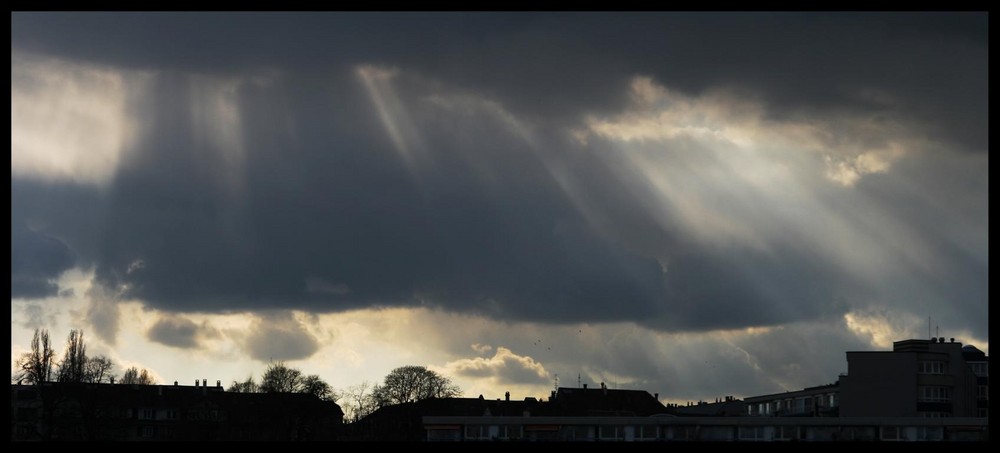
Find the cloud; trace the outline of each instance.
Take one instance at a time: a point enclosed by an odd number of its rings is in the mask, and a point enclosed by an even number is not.
[[[116,344],[120,327],[121,311],[119,304],[121,300],[121,290],[100,282],[95,277],[86,293],[88,303],[85,313],[85,320],[102,340],[108,344],[112,345]]]
[[[63,272],[73,267],[75,263],[75,255],[65,243],[55,237],[31,229],[22,221],[15,220],[12,215],[11,228],[11,298],[35,299],[59,295],[60,287],[56,281]]]
[[[22,326],[27,329],[51,328],[57,326],[57,312],[49,309],[46,306],[36,302],[32,302],[21,305],[24,316],[24,320]]]
[[[548,381],[550,377],[544,366],[529,356],[521,356],[502,346],[498,346],[493,357],[478,357],[453,361],[446,364],[444,368],[457,375],[474,378],[491,378],[495,383],[514,384],[540,384]]]
[[[207,323],[197,324],[189,319],[181,316],[171,316],[167,315],[159,319],[146,333],[147,337],[152,341],[173,347],[184,349],[192,349],[200,347],[200,338],[204,336],[212,336],[214,330]]]
[[[70,175],[26,164],[52,153],[19,151],[12,177],[12,217],[62,242],[77,255],[76,266],[95,268],[94,288],[106,287],[104,297],[94,297],[89,316],[104,338],[114,339],[117,300],[135,300],[169,314],[291,310],[319,313],[379,307],[427,307],[509,321],[564,325],[580,322],[632,322],[662,332],[697,332],[835,319],[871,304],[910,314],[950,306],[940,317],[985,338],[988,284],[987,55],[986,18],[983,14],[792,15],[714,16],[605,14],[508,15],[424,15],[418,22],[405,15],[127,15],[15,14],[12,18],[12,97],[18,105],[17,140],[52,151],[75,134],[45,123],[46,116],[65,123],[62,109],[52,113],[27,101],[50,94],[70,108],[99,103],[108,109],[108,121],[85,117],[105,163]],[[52,294],[48,267],[23,291]],[[312,350],[308,336],[281,348],[301,357]],[[349,42],[359,45],[332,48],[312,42]],[[173,30],[182,39],[162,40],[156,34]]]
[[[248,355],[253,359],[264,362],[306,359],[315,353],[320,346],[317,340],[306,328],[304,324],[289,312],[277,312],[266,315],[257,316],[255,321],[245,339],[244,347]]]

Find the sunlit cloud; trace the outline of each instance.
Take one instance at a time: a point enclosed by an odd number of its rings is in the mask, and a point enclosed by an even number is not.
[[[101,185],[107,184],[135,136],[135,119],[130,117],[130,103],[148,80],[149,74],[20,53],[12,53],[11,93],[11,170],[14,175]]]

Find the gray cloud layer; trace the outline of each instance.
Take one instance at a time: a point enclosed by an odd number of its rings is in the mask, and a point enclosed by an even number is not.
[[[61,273],[73,267],[75,260],[74,255],[65,243],[56,238],[32,229],[12,216],[11,227],[11,298],[43,298],[57,295],[60,287],[55,281]]]
[[[426,304],[508,320],[572,321],[636,321],[661,329],[692,330],[776,324],[843,313],[852,306],[878,302],[921,312],[954,303],[942,318],[985,334],[987,172],[973,167],[987,147],[986,16],[974,14],[824,15],[434,14],[420,15],[14,14],[11,49],[156,73],[145,94],[131,98],[126,108],[138,129],[106,190],[12,176],[12,216],[48,226],[87,264],[96,264],[98,283],[168,312],[272,309],[341,310],[359,307]],[[768,198],[711,176],[726,157],[698,150],[706,143],[679,137],[624,150],[614,138],[592,136],[582,147],[566,131],[586,125],[585,117],[610,118],[630,109],[629,82],[638,73],[693,98],[722,86],[761,105],[763,121],[834,124],[846,117],[867,125],[891,117],[895,135],[921,142],[922,149],[877,178],[865,178],[849,189],[810,182],[811,208],[849,225],[838,237],[822,237],[802,224],[781,225]],[[643,152],[663,171],[691,166],[687,189],[713,211],[725,213],[753,232],[768,230],[765,249],[697,241],[681,204],[666,208],[631,160]],[[46,251],[17,268],[32,275],[16,290],[34,298],[56,290],[41,283],[72,264],[29,229],[12,234],[12,249]],[[850,247],[852,238],[874,245],[885,279],[869,278],[851,265],[872,259],[833,260],[830,241]],[[264,337],[249,339],[255,357],[303,357],[315,350],[315,343],[284,328],[279,352]],[[884,241],[899,224],[926,251],[925,262]],[[879,128],[866,136],[853,126],[829,132],[832,141],[884,141]]]

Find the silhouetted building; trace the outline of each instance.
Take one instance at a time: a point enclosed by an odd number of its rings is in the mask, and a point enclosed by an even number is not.
[[[686,405],[674,406],[670,408],[672,412],[678,416],[737,416],[746,415],[746,402],[732,396],[726,396],[713,402],[699,401],[695,403],[690,403]]]
[[[977,395],[978,389],[977,376],[972,367],[982,369],[985,377],[987,372],[979,364],[986,361],[985,355],[979,356],[970,350],[967,355],[960,342],[946,342],[944,338],[934,338],[930,340],[916,339],[893,342],[893,351],[847,351],[848,373],[840,378],[840,390],[841,394],[840,415],[844,417],[978,417],[984,415],[978,409]],[[984,390],[984,406],[988,407],[988,390]],[[966,356],[974,359],[971,363],[966,361]]]
[[[429,416],[454,417],[496,417],[503,419],[546,417],[643,417],[665,413],[665,407],[655,396],[640,390],[614,390],[603,387],[594,389],[561,387],[546,400],[529,397],[519,400],[510,400],[509,395],[503,399],[490,400],[483,398],[435,398],[384,407],[348,427],[347,435],[351,440],[410,441],[427,439],[427,430],[441,428],[424,426],[423,419]],[[484,427],[470,428],[469,435],[479,439],[515,440],[543,440],[556,435],[557,426],[529,423],[511,425],[502,423]],[[450,424],[443,429],[459,429]],[[481,430],[473,433],[474,428]]]
[[[752,416],[781,416],[794,417],[811,416],[834,417],[839,415],[840,394],[838,383],[806,388],[801,390],[745,398],[745,415]]]
[[[987,420],[982,418],[822,417],[675,417],[658,416],[644,417],[533,416],[509,417],[485,416],[427,416],[422,419],[427,441],[507,441],[512,440],[535,441],[661,442],[694,441],[984,441],[989,439]]]
[[[988,357],[985,353],[974,346],[970,345],[962,346],[962,354],[963,358],[976,377],[977,392],[976,390],[977,401],[976,405],[977,409],[977,415],[980,417],[988,417],[989,398],[988,375]]]
[[[220,382],[214,387],[206,386],[44,383],[39,385],[11,385],[12,440],[102,440],[125,441],[218,440],[335,440],[341,430],[343,414],[339,406],[332,402],[322,401],[312,394],[284,393],[244,393],[224,392]]]

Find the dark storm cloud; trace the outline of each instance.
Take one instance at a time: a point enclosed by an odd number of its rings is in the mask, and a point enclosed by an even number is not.
[[[41,298],[59,295],[59,285],[55,281],[61,273],[73,267],[76,257],[63,241],[39,231],[32,230],[22,221],[15,219],[12,215],[11,227],[11,298]]]
[[[12,214],[54,225],[85,263],[96,263],[96,283],[118,298],[135,298],[164,311],[217,311],[279,308],[330,311],[362,307],[424,304],[504,319],[553,322],[634,320],[659,328],[693,330],[774,324],[841,314],[853,303],[899,298],[909,274],[938,278],[939,302],[954,288],[968,301],[971,322],[985,305],[984,256],[943,238],[955,232],[929,219],[956,207],[929,206],[927,210],[906,211],[927,192],[901,176],[816,192],[834,217],[863,217],[888,210],[933,240],[926,245],[951,273],[910,274],[918,265],[905,261],[885,288],[861,279],[856,271],[824,255],[801,231],[764,249],[730,248],[698,241],[679,219],[663,223],[652,190],[632,168],[617,161],[616,141],[594,138],[581,150],[563,130],[581,126],[587,114],[614,115],[629,107],[629,82],[637,73],[693,96],[715,87],[729,87],[760,103],[766,119],[776,121],[885,116],[941,147],[903,173],[927,178],[959,198],[980,189],[946,182],[962,178],[963,168],[936,174],[937,156],[960,150],[986,152],[986,15],[478,14],[155,14],[18,14],[12,15],[12,50],[156,72],[147,94],[128,102],[138,131],[105,191],[12,178]],[[752,230],[773,227],[738,187],[722,183],[691,187]],[[315,351],[315,339],[263,326],[288,342],[270,343],[262,333],[247,340],[256,358],[303,358]],[[93,301],[92,313],[110,331],[118,319],[112,303]],[[679,138],[656,145],[676,154],[700,146]],[[973,236],[984,205],[977,198],[967,208]],[[875,207],[851,214],[863,196],[876,200]],[[718,164],[710,154],[691,164],[693,170]],[[665,169],[685,162],[662,160]],[[853,138],[851,129],[833,135]]]
[[[736,85],[764,95],[775,116],[813,112],[818,108],[881,110],[885,114],[910,118],[974,151],[985,151],[988,105],[986,101],[988,17],[986,13],[783,13],[729,14],[683,13],[307,13],[165,13],[157,14],[123,13],[57,14],[19,13],[12,16],[12,48],[54,54],[64,57],[146,69],[173,69],[227,73],[278,67],[311,71],[365,61],[414,68],[505,100],[518,113],[559,122],[585,111],[619,106],[621,89],[630,75],[643,72],[691,94],[717,85]]]
[[[200,325],[186,318],[178,316],[174,317],[167,316],[160,319],[146,332],[147,337],[152,341],[177,348],[188,349],[198,348],[199,344],[199,338],[209,332],[211,328],[204,325]]]

